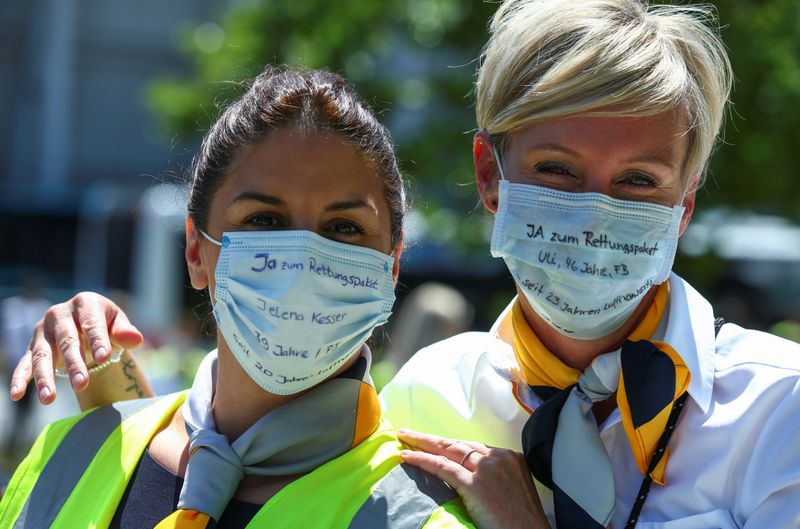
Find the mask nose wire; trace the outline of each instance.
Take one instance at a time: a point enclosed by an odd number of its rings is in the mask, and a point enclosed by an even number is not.
[[[208,233],[201,229],[197,229],[207,240],[216,245],[221,247],[222,243],[219,241],[210,236]],[[395,254],[395,250],[391,250],[393,251],[387,255],[394,260]]]

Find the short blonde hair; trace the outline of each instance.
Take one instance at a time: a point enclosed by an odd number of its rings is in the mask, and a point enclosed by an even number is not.
[[[505,0],[498,9],[490,24],[491,36],[482,54],[476,86],[476,110],[478,126],[502,144],[509,132],[535,122],[581,114],[613,116],[648,116],[680,108],[688,119],[689,148],[683,174],[684,185],[697,173],[704,174],[723,122],[732,82],[732,72],[725,48],[719,37],[714,6],[650,6],[643,0]]]

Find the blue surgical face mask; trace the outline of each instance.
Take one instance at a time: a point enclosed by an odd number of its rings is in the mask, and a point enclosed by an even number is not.
[[[501,175],[498,204],[491,244],[492,255],[503,259],[533,310],[552,327],[565,336],[586,340],[607,336],[622,327],[650,289],[668,278],[674,260],[684,207],[614,199],[599,193],[570,193],[533,185],[511,183],[505,179],[499,159],[495,150]]]
[[[265,390],[274,394],[294,394],[314,386],[330,376],[363,345],[375,327],[387,322],[394,301],[393,258],[376,250],[330,240],[310,231],[248,231],[223,233],[221,242],[200,231],[204,236],[221,248],[215,271],[214,313],[220,332],[243,369]]]

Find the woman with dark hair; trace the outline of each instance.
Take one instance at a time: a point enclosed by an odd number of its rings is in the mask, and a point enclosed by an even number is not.
[[[192,167],[186,229],[186,261],[193,288],[210,290],[219,344],[202,362],[189,392],[108,405],[47,426],[15,473],[0,504],[0,527],[198,528],[203,527],[469,527],[461,500],[442,482],[400,461],[400,445],[390,425],[381,419],[381,409],[369,374],[370,351],[365,341],[390,315],[402,246],[402,222],[406,207],[402,181],[389,134],[345,80],[328,72],[270,68],[256,78],[245,95],[228,107],[208,132]],[[73,382],[84,383],[90,373],[72,364]]]

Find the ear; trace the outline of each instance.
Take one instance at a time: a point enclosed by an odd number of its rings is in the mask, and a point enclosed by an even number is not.
[[[203,265],[201,245],[202,236],[194,226],[190,218],[187,216],[185,225],[186,235],[186,240],[185,257],[192,287],[198,290],[201,290],[208,287],[209,283],[209,279]]]
[[[473,154],[477,189],[484,207],[490,212],[495,213],[497,209],[498,201],[498,189],[499,173],[488,132],[480,131],[474,135],[473,144]]]
[[[393,253],[394,258],[394,262],[392,270],[393,281],[395,286],[397,285],[400,271],[400,260],[403,250],[403,241],[402,236],[399,242],[395,245]]]
[[[701,174],[699,171],[692,179],[682,203],[685,209],[680,225],[679,236],[682,236],[689,224],[692,217],[695,205],[696,193],[700,185],[701,178]]]

